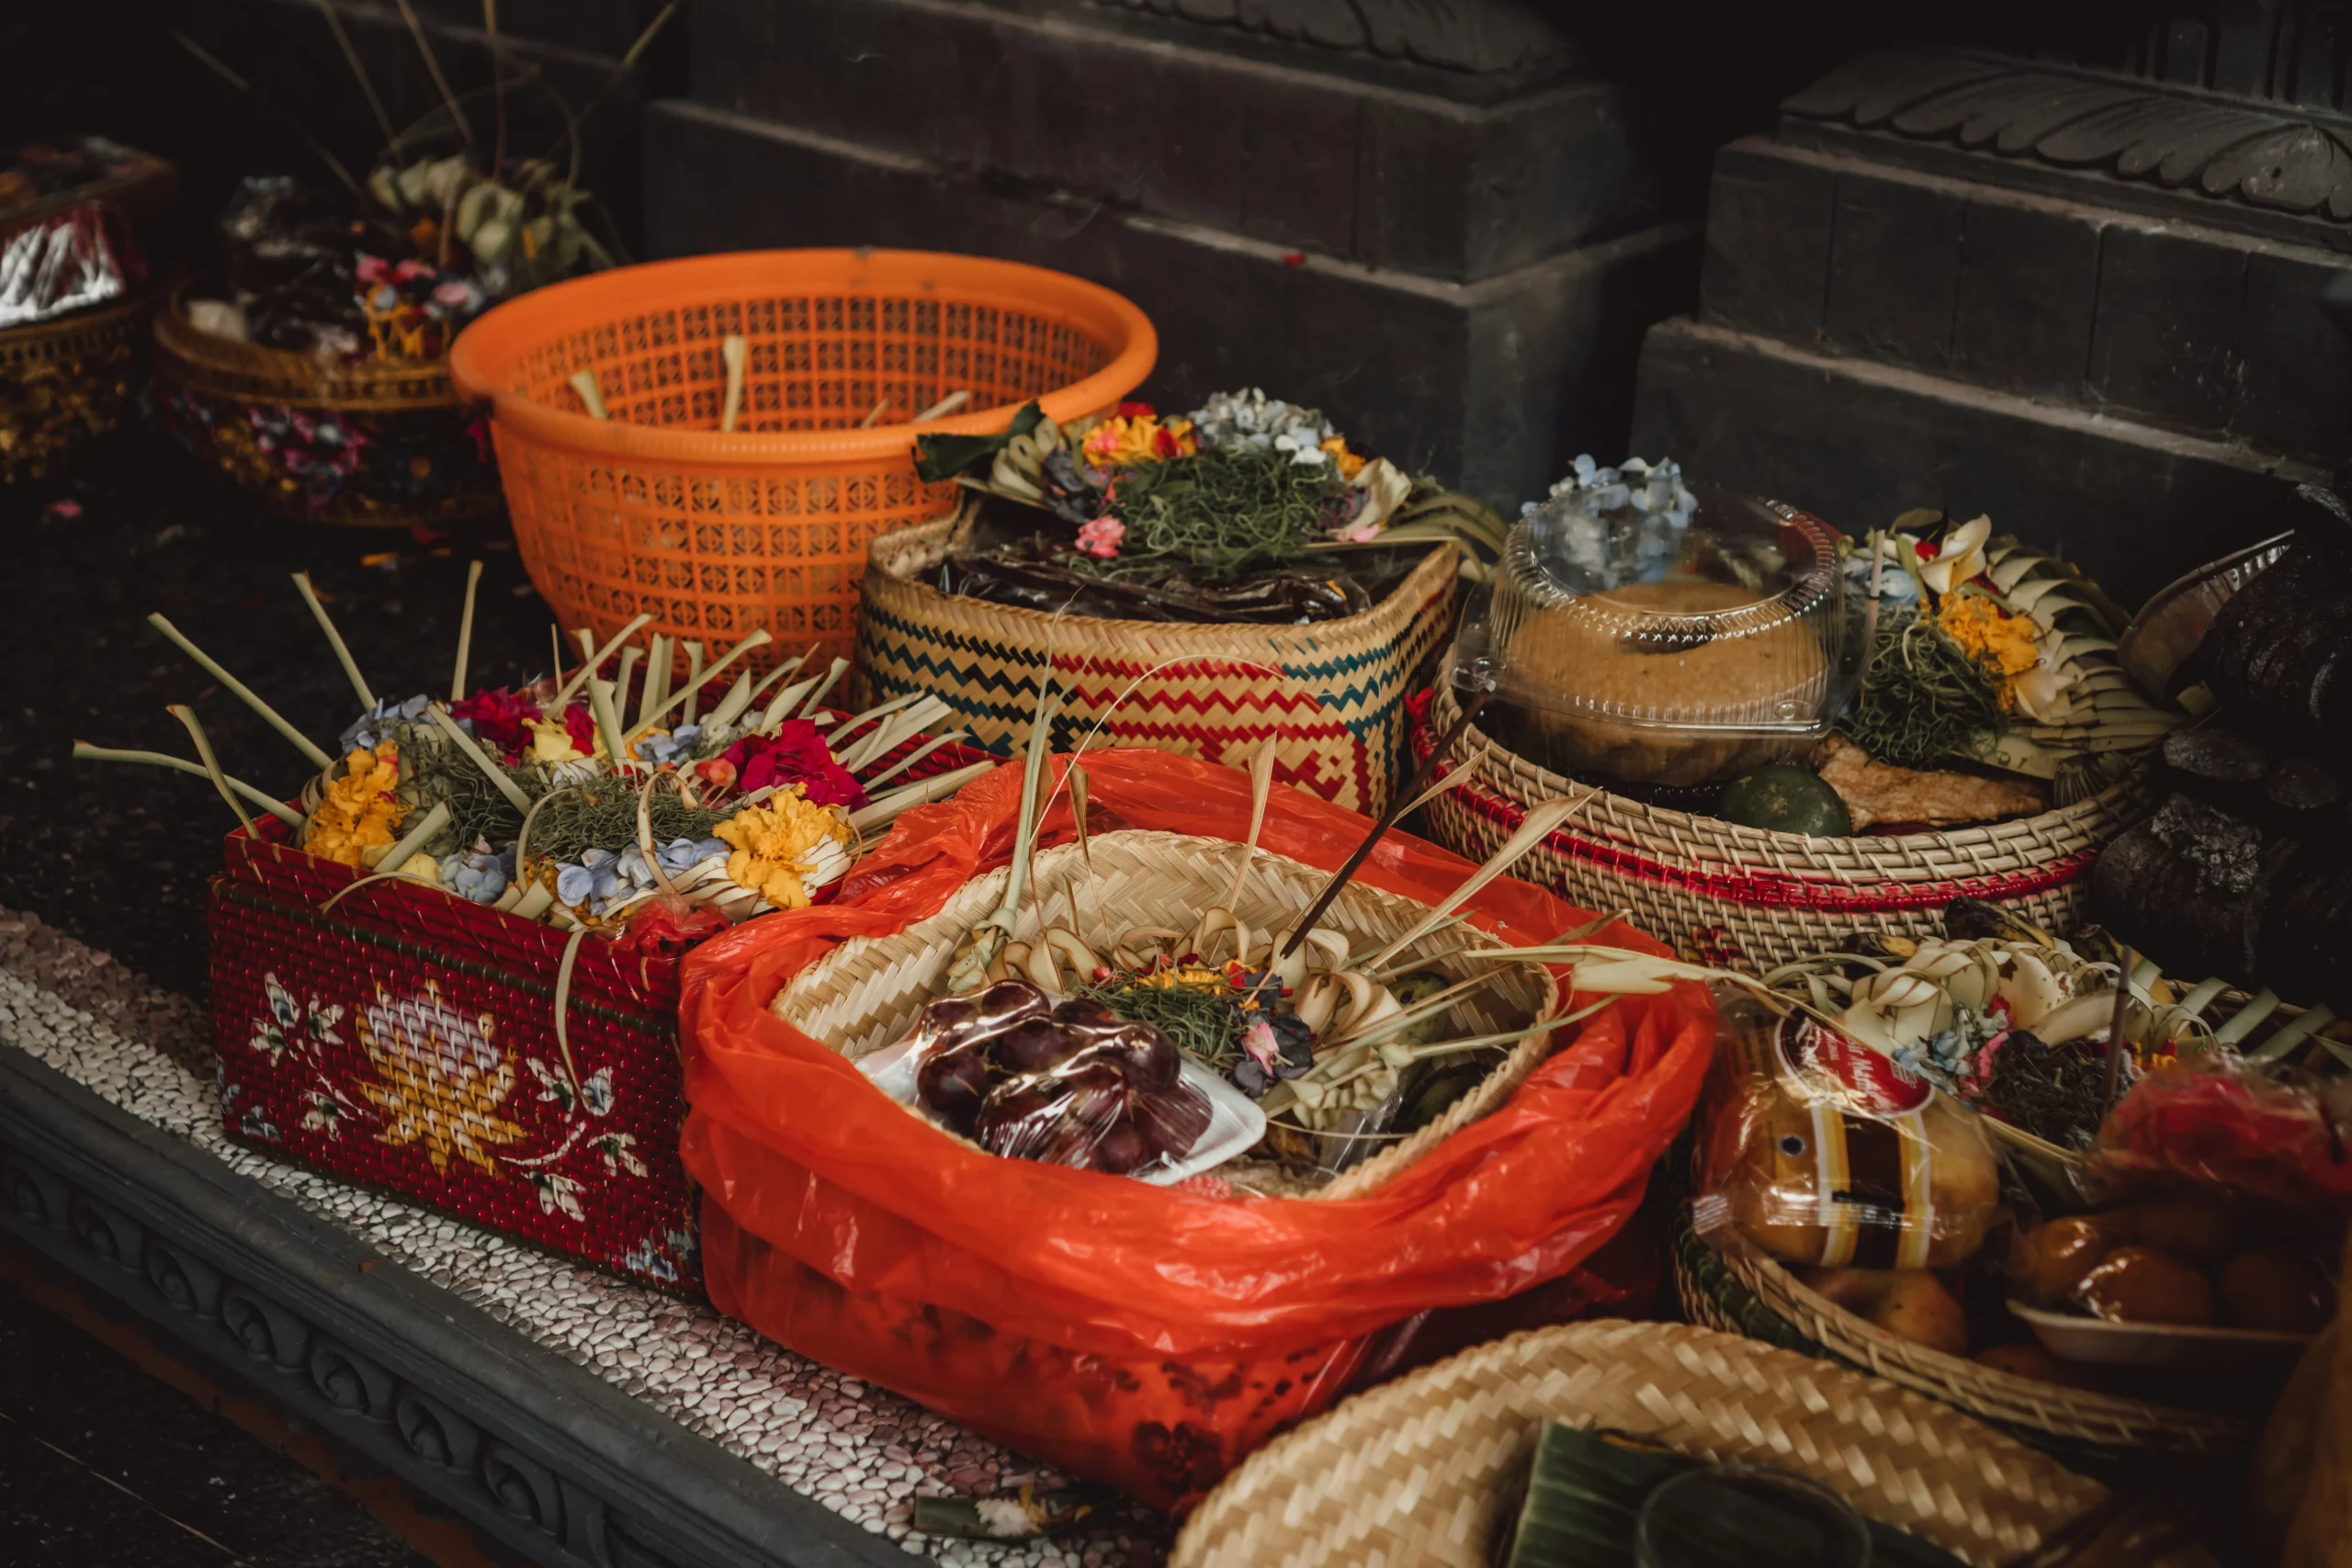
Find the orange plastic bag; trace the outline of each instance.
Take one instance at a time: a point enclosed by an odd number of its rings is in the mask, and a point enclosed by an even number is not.
[[[1426,1310],[1496,1301],[1566,1274],[1611,1236],[1639,1204],[1650,1169],[1691,1111],[1713,1045],[1713,1005],[1702,987],[1620,1000],[1585,1021],[1500,1110],[1465,1128],[1367,1197],[1331,1202],[1235,1193],[1209,1177],[1168,1189],[1091,1171],[998,1158],[960,1144],[888,1100],[843,1059],[766,1010],[784,981],[843,938],[893,932],[938,910],[962,883],[1008,859],[1022,779],[1016,763],[975,782],[951,801],[910,812],[830,905],[762,918],[689,954],[682,1010],[688,1102],[684,1158],[704,1190],[705,1280],[715,1304],[797,1352],[896,1391],[1025,1452],[1167,1507],[1194,1500],[1250,1450],[1336,1398],[1380,1330]],[[1157,751],[1125,749],[1087,755],[1093,830],[1113,825],[1244,839],[1251,798],[1243,773]],[[1370,827],[1365,818],[1295,790],[1275,791],[1260,844],[1300,863],[1334,869]],[[1473,922],[1516,945],[1541,942],[1592,918],[1529,885],[1502,877],[1468,906]],[[1390,834],[1359,874],[1371,884],[1434,905],[1469,874],[1470,864],[1419,840]],[[1046,842],[1070,836],[1066,792],[1046,819]],[[1658,953],[1666,949],[1619,926],[1608,940]]]

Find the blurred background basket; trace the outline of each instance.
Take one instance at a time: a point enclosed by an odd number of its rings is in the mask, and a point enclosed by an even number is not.
[[[2138,773],[2086,800],[2033,817],[1983,826],[1898,835],[1815,838],[1744,827],[1603,792],[1543,769],[1492,740],[1473,723],[1457,744],[1446,769],[1474,764],[1476,776],[1442,794],[1429,806],[1431,837],[1469,859],[1485,860],[1519,828],[1529,807],[1562,796],[1592,800],[1520,863],[1516,873],[1584,908],[1629,910],[1634,925],[1669,943],[1686,959],[1759,973],[1828,951],[1860,929],[1928,939],[1942,935],[1942,911],[1957,897],[1990,902],[2061,936],[2080,925],[2096,854],[2139,815],[2145,789]],[[1451,687],[1441,682],[1413,733],[1414,756],[1424,757],[1460,713]]]
[[[2107,1500],[2102,1486],[1960,1415],[1888,1383],[1731,1335],[1683,1325],[1599,1321],[1525,1333],[1477,1348],[1357,1396],[1255,1453],[1190,1515],[1170,1557],[1170,1568],[1326,1568],[1377,1562],[1391,1568],[1486,1568],[1545,1418],[1650,1437],[1692,1457],[1792,1469],[1841,1494],[1861,1513],[1987,1568],[2022,1557],[2048,1535]]]
[[[954,486],[922,481],[914,469],[915,416],[962,392],[964,412],[921,424],[922,434],[1001,433],[1019,406],[1035,398],[1057,420],[1108,412],[1150,372],[1158,340],[1143,312],[1112,291],[1045,269],[967,256],[889,251],[808,250],[710,255],[623,268],[545,288],[490,311],[460,334],[451,359],[459,389],[493,405],[493,432],[518,546],[534,582],[565,626],[587,625],[607,637],[640,612],[654,616],[651,632],[727,642],[764,627],[779,640],[762,657],[778,659],[817,642],[821,656],[848,654],[868,544],[883,533],[933,518],[950,507]],[[747,343],[740,415],[733,432],[719,431],[728,379],[722,344],[731,335]],[[571,378],[590,372],[609,418],[593,418]]]
[[[447,360],[323,365],[307,355],[246,343],[198,330],[188,319],[183,292],[155,316],[157,400],[165,427],[197,459],[287,520],[342,525],[439,527],[477,520],[498,511],[499,491],[484,420],[452,391]]]
[[[0,330],[0,483],[40,478],[58,467],[77,444],[115,429],[131,404],[143,378],[138,372],[145,321],[155,307],[157,295],[143,291],[98,309],[83,310],[54,321]]]

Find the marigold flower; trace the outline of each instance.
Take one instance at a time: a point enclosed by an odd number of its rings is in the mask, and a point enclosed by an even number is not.
[[[1198,449],[1191,421],[1180,419],[1163,423],[1151,414],[1130,417],[1113,415],[1086,436],[1081,450],[1088,461],[1100,468],[1124,467],[1193,455]]]
[[[757,891],[778,908],[806,908],[812,900],[806,882],[845,864],[852,834],[844,818],[836,810],[809,802],[797,784],[777,792],[763,804],[745,807],[714,829],[716,837],[735,848],[727,863],[727,876],[739,886]]]
[[[395,843],[394,829],[410,808],[396,798],[399,778],[397,747],[385,740],[371,750],[355,749],[346,759],[346,773],[325,786],[322,801],[312,817],[303,846],[308,852],[351,867],[363,865],[368,849],[386,850]]]

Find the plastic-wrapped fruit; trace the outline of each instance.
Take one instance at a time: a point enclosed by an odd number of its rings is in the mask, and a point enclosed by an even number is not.
[[[960,1133],[969,1135],[991,1087],[991,1077],[978,1048],[967,1045],[932,1055],[922,1062],[916,1074],[919,1101],[929,1113]]]
[[[1126,1175],[1150,1160],[1156,1152],[1131,1119],[1122,1119],[1106,1129],[1095,1143],[1085,1164],[1092,1169],[1114,1175]]]
[[[1016,1025],[990,1042],[990,1051],[997,1064],[1006,1073],[1017,1076],[1044,1071],[1056,1066],[1076,1055],[1083,1040],[1049,1018],[1031,1018]]]
[[[1157,1093],[1176,1083],[1181,1071],[1181,1054],[1160,1031],[1147,1025],[1127,1024],[1089,1049],[1118,1063],[1131,1089],[1139,1094]]]
[[[1186,1158],[1206,1132],[1212,1120],[1212,1109],[1206,1096],[1191,1085],[1179,1081],[1162,1090],[1136,1096],[1132,1103],[1132,1119],[1157,1153],[1174,1162]]]
[[[1105,1003],[1090,997],[1069,997],[1054,1005],[1051,1015],[1057,1023],[1097,1029],[1117,1029],[1124,1021]]]
[[[1921,1270],[1899,1270],[1870,1315],[1872,1324],[1903,1338],[1949,1355],[1965,1356],[1968,1344],[1966,1315],[1960,1303],[1933,1273]]]
[[[2137,1204],[2138,1239],[2145,1245],[2199,1269],[2216,1268],[2236,1252],[2244,1236],[2243,1215],[2228,1201],[2198,1193],[2175,1197],[2149,1198]]]
[[[2239,1253],[2221,1272],[2219,1286],[2227,1322],[2237,1327],[2309,1334],[2324,1328],[2329,1314],[2329,1292],[2326,1279],[2309,1258],[2284,1247],[2260,1247]]]
[[[2213,1287],[2203,1274],[2174,1257],[2147,1246],[2132,1246],[2117,1249],[2086,1274],[2075,1292],[2075,1299],[2094,1315],[2107,1321],[2198,1326],[2212,1324],[2216,1316]]]
[[[2053,1221],[2020,1235],[2011,1253],[2010,1274],[2024,1297],[2038,1303],[2053,1303],[2066,1300],[2087,1274],[2116,1247],[2130,1238],[2130,1228],[2112,1216],[2083,1216]]]
[[[990,1152],[1010,1157],[1029,1157],[1025,1151],[1034,1145],[1043,1143],[1041,1129],[1048,1129],[1061,1096],[1050,1083],[1040,1079],[1019,1079],[1001,1084],[989,1095],[978,1114],[972,1136]]]

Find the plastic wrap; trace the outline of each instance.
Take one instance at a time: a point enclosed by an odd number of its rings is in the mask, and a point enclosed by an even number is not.
[[[1713,1240],[1742,1239],[1786,1263],[1838,1269],[1927,1269],[1961,1264],[1980,1251],[2001,1208],[1997,1162],[1976,1114],[1839,1032],[1803,1013],[1781,1017],[1748,1001],[1725,1010],[1724,1076],[1711,1111],[1695,1223]]]
[[[2100,1130],[2089,1179],[2103,1194],[2121,1193],[2167,1176],[2238,1191],[2294,1207],[2352,1207],[2352,1079],[2312,1080],[2214,1051],[2150,1074],[2115,1106]]]
[[[144,261],[121,216],[103,202],[83,202],[12,228],[0,220],[0,330],[45,321],[124,297],[145,279]]]
[[[1332,1401],[1391,1327],[1427,1311],[1498,1302],[1569,1274],[1623,1225],[1699,1092],[1713,1032],[1712,1004],[1699,987],[1615,1000],[1581,1023],[1498,1111],[1468,1125],[1365,1197],[1337,1201],[1263,1199],[1204,1176],[1164,1187],[987,1154],[958,1143],[888,1101],[856,1066],[766,1010],[783,981],[847,936],[889,934],[937,911],[962,884],[1009,857],[1021,771],[1011,766],[903,818],[828,906],[770,916],[713,940],[687,958],[682,1021],[690,1106],[683,1152],[705,1192],[706,1278],[715,1304],[797,1351],[897,1391],[1030,1453],[1165,1506],[1195,1497],[1253,1446]],[[1163,752],[1122,750],[1088,754],[1091,822],[1244,839],[1251,807],[1247,775]],[[1260,844],[1301,863],[1334,868],[1369,828],[1364,818],[1297,791],[1273,792]],[[1543,942],[1591,918],[1530,886],[1503,877],[1471,898],[1468,919],[1506,942]],[[1387,836],[1360,874],[1371,884],[1434,905],[1470,874],[1470,863],[1402,834]],[[1069,838],[1067,795],[1046,816],[1047,842]],[[1619,926],[1608,939],[1648,953],[1665,950]]]

